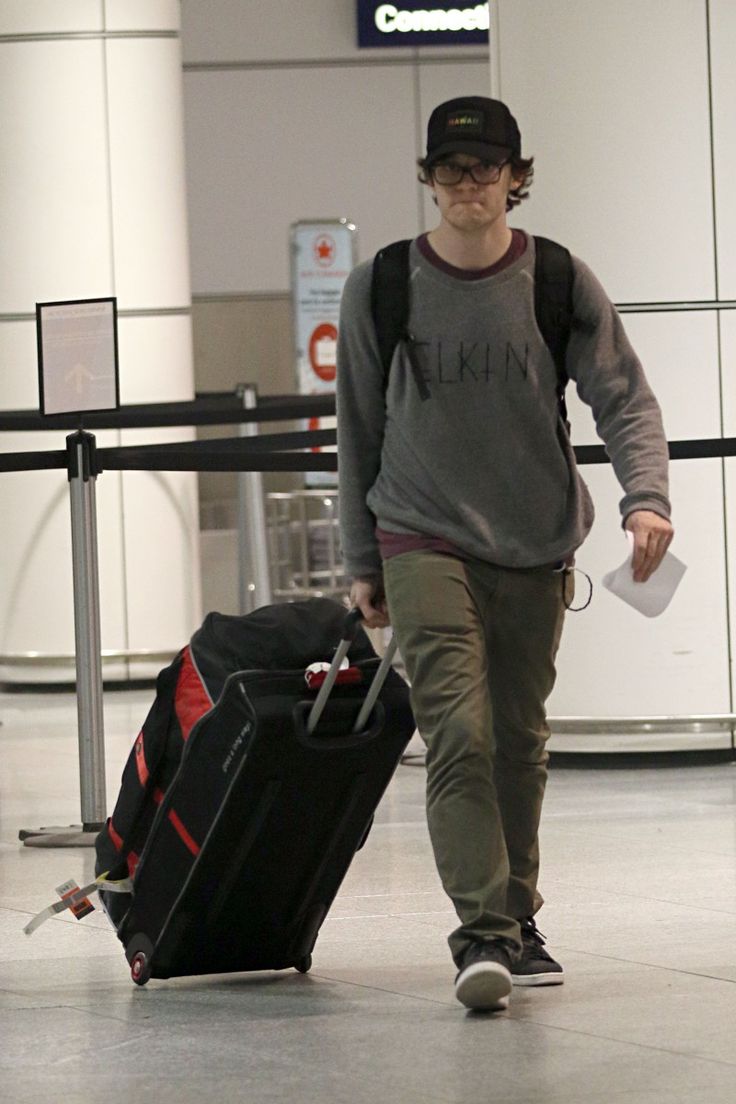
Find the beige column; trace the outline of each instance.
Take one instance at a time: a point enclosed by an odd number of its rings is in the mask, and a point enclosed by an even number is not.
[[[38,408],[35,303],[115,295],[118,301],[121,396],[122,403],[186,400],[193,396],[191,312],[183,148],[180,13],[177,0],[34,0],[0,0],[0,238],[4,248],[0,277],[0,409]],[[108,473],[97,481],[103,647],[106,678],[141,677],[161,667],[160,655],[179,649],[201,617],[196,476],[188,473]],[[65,681],[75,677],[69,504],[65,472],[0,473],[0,681]],[[193,434],[188,429],[98,432],[99,446],[183,439]],[[64,447],[64,431],[0,435],[0,449],[7,451]]]

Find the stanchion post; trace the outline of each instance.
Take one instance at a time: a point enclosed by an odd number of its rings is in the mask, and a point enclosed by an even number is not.
[[[21,831],[20,837],[27,846],[43,847],[92,846],[96,835],[104,825],[106,814],[106,796],[99,586],[95,485],[97,472],[94,435],[81,430],[67,437],[68,472],[70,491],[78,727],[79,767],[82,825]]]
[[[106,814],[103,701],[97,528],[96,515],[96,483],[95,436],[81,431],[67,438],[68,447],[76,452],[76,471],[70,474],[70,481],[75,624],[77,698],[78,706],[81,808],[83,831],[98,831],[103,825]]]
[[[239,608],[240,614],[246,614],[263,605],[270,604],[272,600],[266,516],[261,472],[239,472],[238,481],[238,568]],[[252,384],[240,384],[237,391],[245,409],[254,409],[257,405],[257,388]],[[259,433],[256,421],[240,424],[240,435],[244,437],[254,436]]]

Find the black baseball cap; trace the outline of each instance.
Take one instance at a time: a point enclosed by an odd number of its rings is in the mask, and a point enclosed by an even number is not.
[[[465,153],[489,160],[502,160],[513,154],[521,157],[521,137],[516,121],[506,105],[498,100],[477,96],[457,98],[440,104],[431,114],[428,125],[426,162],[430,165],[450,153]]]

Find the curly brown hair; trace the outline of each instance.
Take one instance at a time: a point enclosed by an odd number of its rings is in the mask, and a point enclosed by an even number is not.
[[[534,158],[523,158],[513,154],[507,163],[511,166],[512,177],[518,181],[517,185],[510,189],[507,199],[506,210],[510,211],[528,197],[534,174]],[[421,183],[427,184],[431,182],[432,176],[432,166],[423,158],[416,161],[419,168],[418,179]]]

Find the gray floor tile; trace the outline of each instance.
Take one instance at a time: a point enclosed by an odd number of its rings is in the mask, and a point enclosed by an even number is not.
[[[54,899],[54,887],[71,876],[81,883],[92,877],[93,856],[90,850],[32,851],[17,845],[18,828],[79,820],[74,698],[66,694],[0,696],[0,1069],[0,1100],[9,1104],[42,1104],[62,1092],[121,1104],[153,1097],[157,1104],[201,1102],[332,1104],[469,1104],[488,1099],[520,1104],[726,1104],[735,1098],[736,961],[731,950],[736,909],[736,772],[729,766],[610,770],[553,770],[543,824],[543,891],[548,901],[538,921],[568,973],[564,987],[515,991],[507,1013],[481,1016],[466,1013],[453,999],[454,974],[445,938],[457,921],[436,877],[424,816],[424,770],[402,766],[380,806],[368,846],[357,856],[319,938],[310,976],[289,972],[153,981],[142,990],[132,985],[120,943],[100,911],[81,921],[57,917],[28,939],[21,929],[31,916]],[[151,701],[149,692],[105,696],[108,791],[113,801],[125,757]]]

